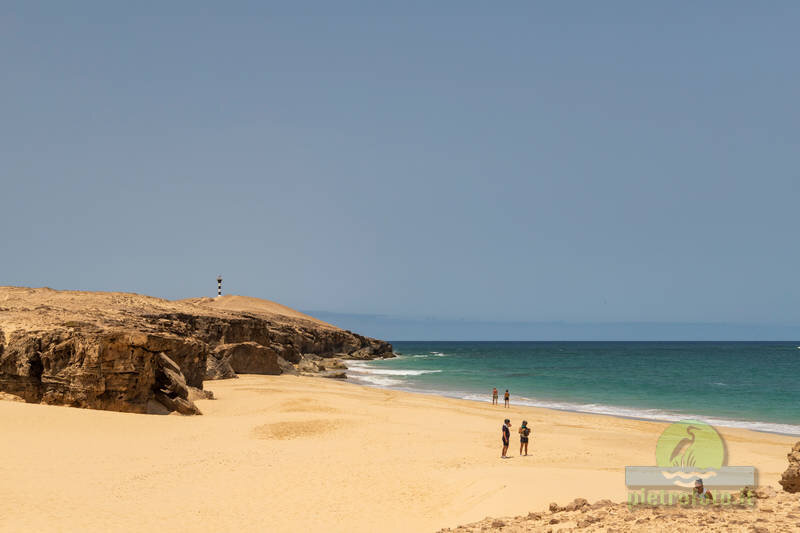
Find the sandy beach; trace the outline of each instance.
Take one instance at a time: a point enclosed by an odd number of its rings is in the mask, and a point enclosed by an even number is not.
[[[0,444],[0,531],[127,531],[165,528],[186,531],[431,531],[493,516],[517,515],[545,508],[551,502],[565,503],[575,498],[624,500],[624,466],[653,464],[655,442],[664,424],[530,408],[493,406],[489,404],[372,388],[319,378],[247,375],[237,379],[205,383],[218,399],[197,402],[205,415],[194,417],[143,415],[1,401],[0,408],[4,436]],[[728,448],[729,464],[757,466],[761,484],[776,485],[795,437],[720,428]],[[530,457],[518,457],[518,437],[512,438],[512,460],[499,460],[500,426],[504,417],[511,418],[515,429],[524,417],[534,427]]]

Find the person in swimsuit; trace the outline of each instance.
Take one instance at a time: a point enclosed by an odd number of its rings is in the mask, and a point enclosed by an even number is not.
[[[498,391],[495,386],[495,388],[493,388],[492,397],[492,404],[495,405],[498,403]]]
[[[502,442],[503,446],[502,451],[501,458],[509,458],[506,454],[507,452],[510,440],[510,430],[511,424],[509,419],[505,419],[502,428]]]
[[[508,390],[506,390],[504,396],[504,405],[505,407],[509,407],[510,396]]]
[[[703,500],[704,503],[709,502],[713,503],[714,499],[712,494],[709,490],[705,488],[702,479],[698,478],[695,482],[693,493],[695,500]]]
[[[528,454],[528,446],[529,436],[531,431],[529,427],[527,427],[527,421],[523,421],[521,426],[518,431],[520,435],[520,455],[523,455],[523,448],[524,450],[524,455],[527,456]]]

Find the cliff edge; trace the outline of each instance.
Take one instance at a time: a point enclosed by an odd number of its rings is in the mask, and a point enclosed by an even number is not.
[[[331,377],[343,377],[341,358],[368,359],[393,356],[390,343],[346,331],[274,302],[241,296],[229,296],[172,301],[130,293],[59,291],[43,288],[0,287],[0,392],[16,396],[28,402],[142,413],[172,412],[200,414],[192,398],[211,396],[203,391],[203,380],[236,377],[237,373],[279,374],[284,373],[322,373]]]

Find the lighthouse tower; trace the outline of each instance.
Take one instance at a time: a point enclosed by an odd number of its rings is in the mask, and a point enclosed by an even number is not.
[[[217,295],[218,297],[222,295],[222,288],[221,290],[222,282],[222,276],[220,275],[219,274],[217,278],[218,286],[218,290]]]

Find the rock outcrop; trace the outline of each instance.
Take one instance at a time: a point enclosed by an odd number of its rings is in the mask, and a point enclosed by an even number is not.
[[[251,341],[238,343],[218,345],[212,353],[212,358],[221,362],[237,374],[242,373],[277,375],[283,373],[278,363],[279,354],[276,350]]]
[[[800,441],[794,445],[792,450],[787,456],[789,461],[789,465],[787,469],[783,474],[781,479],[779,482],[786,492],[795,493],[800,492]]]
[[[500,532],[511,533],[557,531],[607,532],[637,532],[707,531],[712,532],[747,531],[751,532],[800,531],[800,518],[796,496],[767,489],[761,492],[772,494],[764,498],[753,498],[735,493],[721,496],[719,501],[707,504],[645,505],[631,505],[603,500],[590,504],[584,499],[579,498],[564,506],[552,503],[548,511],[532,512],[521,516],[498,518],[486,518],[477,522],[453,528],[442,529],[439,533],[473,533]]]
[[[150,399],[169,400],[173,410],[181,412],[199,412],[195,406],[180,403],[188,397],[186,374],[194,378],[193,386],[202,387],[202,374],[198,374],[197,367],[204,354],[196,342],[166,335],[162,336],[132,331],[54,326],[50,331],[17,331],[3,336],[3,342],[0,346],[0,390],[23,398],[26,402],[53,404],[132,412],[147,412]],[[182,361],[181,367],[173,359]]]
[[[155,412],[201,413],[191,397],[208,397],[202,393],[204,380],[236,377],[236,373],[278,374],[298,372],[297,366],[306,354],[321,359],[345,356],[372,358],[393,356],[391,344],[345,331],[269,301],[240,297],[205,298],[173,302],[134,294],[116,293],[98,293],[5,287],[0,287],[0,391],[30,402],[142,413]],[[327,365],[315,365],[319,373],[329,373]]]

